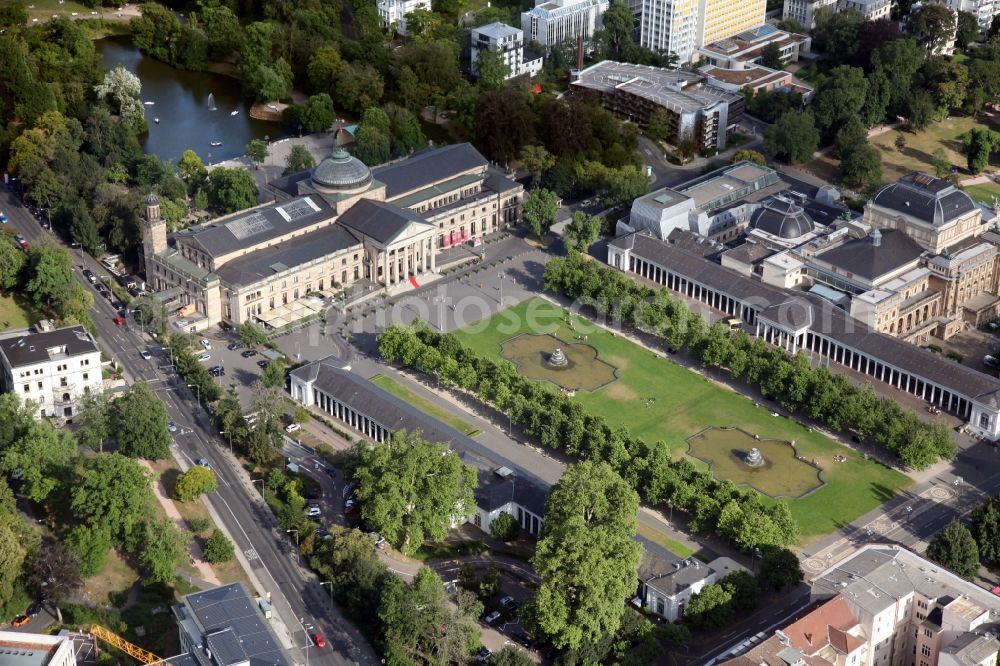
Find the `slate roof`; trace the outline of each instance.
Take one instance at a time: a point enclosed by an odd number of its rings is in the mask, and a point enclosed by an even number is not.
[[[174,239],[187,241],[212,257],[217,257],[291,233],[335,216],[335,212],[321,196],[310,195],[244,211],[174,233]],[[307,214],[287,219],[279,212],[295,207],[303,211],[307,211]]]
[[[338,223],[375,240],[380,243],[387,244],[395,238],[408,226],[412,223],[417,223],[433,227],[423,216],[409,210],[384,202],[362,199],[355,204],[339,218]]]
[[[812,320],[815,332],[912,375],[929,380],[959,395],[975,399],[981,403],[995,408],[1000,407],[1000,379],[934,354],[896,338],[870,330],[864,323],[816,296],[780,288],[747,278],[737,272],[703,258],[692,255],[676,247],[643,233],[636,232],[615,239],[609,244],[614,247],[631,249],[634,255],[665,267],[694,281],[745,303],[752,303],[760,311],[788,302],[796,303],[786,308],[787,314],[770,311],[772,321],[792,326],[801,323],[804,314],[803,303],[808,304],[813,311]]]
[[[941,648],[941,652],[953,655],[958,662],[967,666],[977,666],[985,661],[989,657],[995,655],[1000,647],[1000,643],[995,636],[990,634],[982,635],[972,632],[966,632]]]
[[[517,189],[523,188],[522,184],[506,175],[502,170],[494,166],[490,165],[487,170],[487,174],[483,184],[483,188],[497,193],[501,193]]]
[[[213,661],[220,666],[226,666],[248,660],[251,666],[292,666],[272,629],[264,618],[256,603],[242,583],[233,583],[228,585],[186,595],[181,606],[175,607],[175,613],[182,617],[191,616],[203,633],[203,646],[211,651]]]
[[[802,207],[790,201],[778,197],[774,197],[765,202],[752,213],[749,223],[750,227],[766,232],[783,239],[796,239],[814,230],[814,224],[812,220]]]
[[[879,233],[881,240],[877,246],[873,241],[871,235],[863,238],[849,240],[837,246],[816,255],[816,259],[872,281],[917,260],[923,252],[923,248],[902,231],[888,229],[872,231],[873,235]]]
[[[46,332],[11,336],[0,341],[0,351],[6,359],[7,365],[13,368],[40,363],[50,359],[49,350],[55,348],[65,348],[65,352],[60,351],[64,358],[98,351],[96,344],[88,332],[81,326],[77,325]]]
[[[373,177],[386,185],[386,198],[391,199],[436,182],[444,180],[473,169],[486,167],[489,163],[470,143],[462,143],[424,150],[396,163],[382,166],[373,170]]]
[[[745,243],[722,253],[723,255],[745,264],[752,265],[774,254],[776,251],[765,245],[760,243],[750,242]]]
[[[937,228],[959,217],[966,215],[977,208],[971,198],[948,181],[922,173],[915,172],[905,176],[894,183],[885,186],[875,194],[870,203],[913,217]]]
[[[216,273],[223,281],[232,286],[249,285],[288,268],[298,266],[345,249],[361,245],[362,241],[349,230],[339,224],[333,224],[307,234],[249,253],[227,263],[219,268]]]
[[[475,504],[484,511],[491,512],[501,508],[509,502],[514,501],[537,516],[544,516],[547,490],[536,483],[522,478],[516,473],[504,478],[496,473],[497,465],[491,461],[475,456],[463,455],[462,460],[477,467],[478,485],[474,492]]]
[[[549,485],[527,470],[497,455],[486,447],[444,423],[424,413],[365,379],[345,368],[342,361],[334,356],[292,370],[292,376],[306,381],[351,408],[374,419],[390,431],[401,429],[420,432],[423,439],[448,445],[465,458],[473,456],[472,462],[481,472],[487,470],[491,473],[500,466],[506,466],[514,472],[517,480],[513,488],[517,502],[540,516],[544,516],[544,501]],[[498,507],[507,501],[496,504],[501,498],[510,496],[511,486],[501,484],[494,488],[482,489],[483,497],[489,501],[491,506]]]
[[[691,558],[690,560],[686,560],[672,571],[662,576],[651,578],[645,581],[647,586],[669,597],[673,596],[712,575],[713,571],[709,566],[695,559]]]

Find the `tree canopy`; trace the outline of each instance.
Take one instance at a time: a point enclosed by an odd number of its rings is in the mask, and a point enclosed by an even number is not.
[[[146,382],[136,382],[126,392],[113,402],[111,418],[112,428],[121,453],[128,456],[156,460],[169,457],[171,438],[168,429],[168,418],[164,404],[150,389]]]
[[[960,520],[952,520],[941,532],[937,534],[927,547],[926,556],[964,578],[971,579],[977,575],[979,564],[979,553],[976,541],[970,532]]]

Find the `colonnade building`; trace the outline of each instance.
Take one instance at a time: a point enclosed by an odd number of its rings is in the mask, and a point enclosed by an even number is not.
[[[665,287],[688,298],[702,302],[727,315],[740,318],[751,333],[794,354],[801,350],[817,362],[838,363],[904,391],[965,419],[974,432],[995,440],[1000,433],[1000,380],[875,330],[831,302],[813,294],[774,286],[735,271],[687,248],[698,243],[686,244],[657,239],[645,232],[635,232],[615,239],[608,246],[608,263],[615,268]],[[676,232],[682,235],[694,235],[689,232]]]
[[[155,195],[147,199],[143,246],[146,281],[165,302],[179,329],[195,332],[224,321],[236,326],[249,320],[275,330],[318,312],[323,306],[322,297],[356,286],[370,290],[413,285],[437,272],[439,255],[450,248],[476,242],[519,221],[524,187],[493,166],[469,144],[456,144],[426,151],[372,170],[338,147],[314,169],[275,181],[270,190],[276,201],[179,231],[168,238]]]

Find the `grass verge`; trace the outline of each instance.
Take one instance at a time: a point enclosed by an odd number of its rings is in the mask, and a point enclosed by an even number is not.
[[[683,544],[667,537],[642,522],[637,522],[636,531],[638,535],[663,547],[672,553],[683,559],[694,556],[695,551]]]
[[[481,432],[480,430],[429,401],[415,394],[409,389],[392,379],[383,375],[375,375],[370,381],[389,393],[427,414],[443,422],[469,437],[473,437]]]

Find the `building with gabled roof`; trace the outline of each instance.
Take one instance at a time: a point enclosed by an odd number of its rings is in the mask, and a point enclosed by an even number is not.
[[[188,332],[198,331],[223,321],[236,325],[249,321],[277,330],[325,308],[323,299],[356,287],[366,290],[404,288],[436,275],[439,250],[479,240],[519,221],[523,187],[465,143],[426,150],[372,170],[338,146],[312,170],[279,179],[268,186],[275,201],[182,230],[168,237],[157,197],[147,198],[143,248],[146,282],[167,306],[177,327]]]

